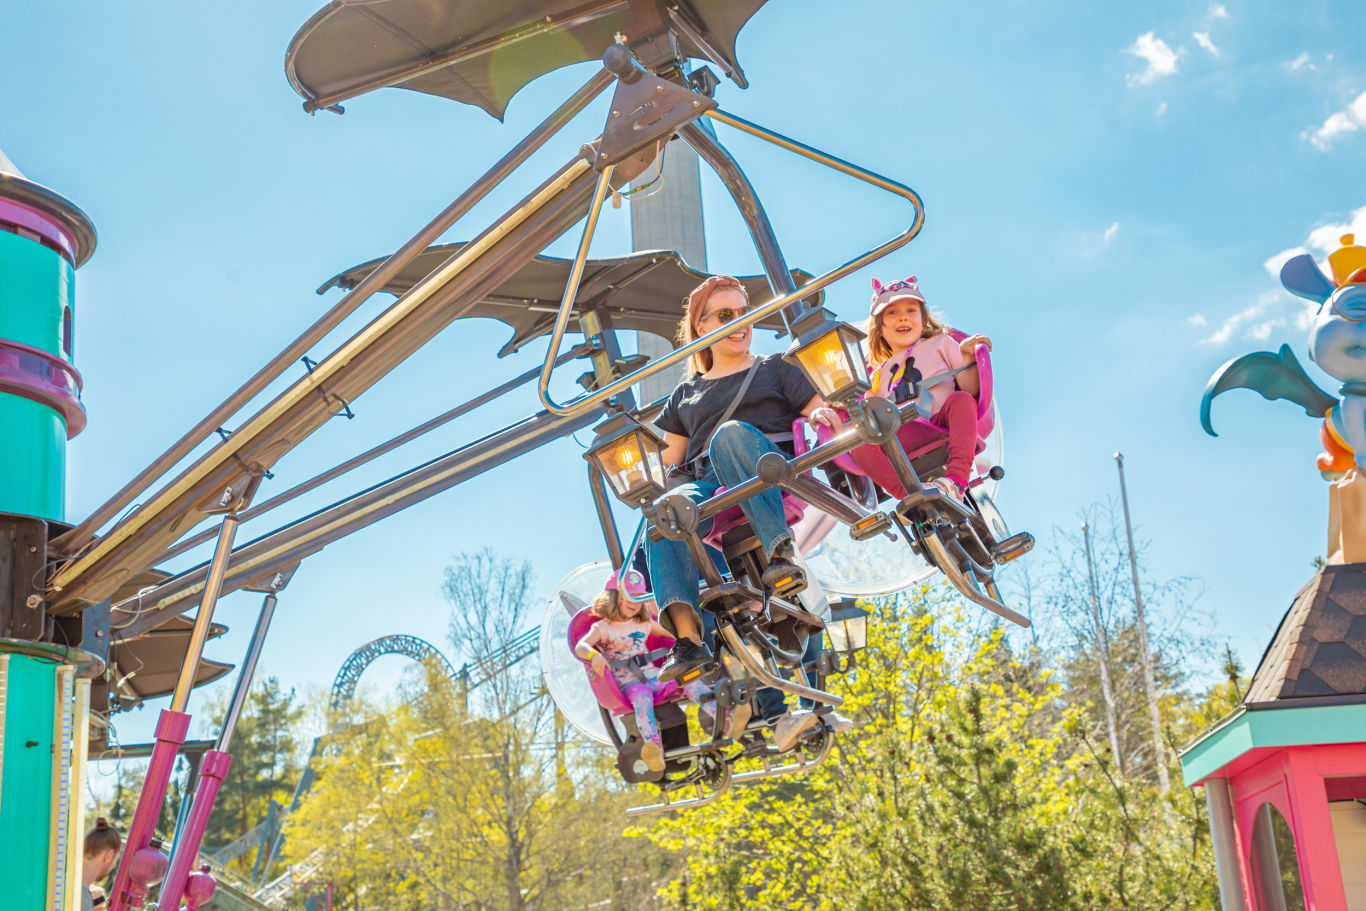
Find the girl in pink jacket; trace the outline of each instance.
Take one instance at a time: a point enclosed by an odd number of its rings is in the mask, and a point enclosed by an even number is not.
[[[928,309],[915,277],[885,285],[875,278],[867,331],[874,386],[871,393],[902,403],[897,389],[912,379],[911,368],[919,374],[918,382],[961,367],[975,365],[975,347],[984,343],[990,351],[991,343],[984,335],[973,335],[958,343]],[[977,442],[977,404],[974,398],[980,389],[976,368],[962,371],[922,391],[921,405],[929,412],[931,421],[948,431],[946,475],[929,483],[961,501],[968,482]],[[884,453],[874,445],[857,448],[851,455],[862,470],[890,495],[900,499],[907,495]],[[908,454],[932,441],[935,431],[918,422],[906,422],[897,435]]]

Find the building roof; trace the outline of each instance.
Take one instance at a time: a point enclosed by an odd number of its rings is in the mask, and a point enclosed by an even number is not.
[[[1296,596],[1255,671],[1243,702],[1249,705],[1331,697],[1366,696],[1366,563],[1325,566]]]

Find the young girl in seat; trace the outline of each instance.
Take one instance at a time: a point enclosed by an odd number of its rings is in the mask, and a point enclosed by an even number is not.
[[[911,379],[924,380],[957,368],[975,364],[975,348],[982,343],[990,350],[990,339],[976,334],[958,343],[928,309],[914,276],[884,285],[875,278],[867,328],[870,365],[874,368],[872,393],[902,403],[904,395],[898,397],[898,388]],[[979,380],[976,369],[967,369],[923,391],[921,403],[929,413],[932,422],[948,431],[946,475],[929,483],[961,502],[967,486],[977,443],[977,396]],[[885,454],[877,446],[865,445],[850,454],[861,469],[890,495],[900,499],[907,494]],[[897,436],[908,453],[935,439],[935,432],[920,422],[906,422]],[[912,369],[920,375],[913,378]]]
[[[672,639],[671,634],[655,620],[648,606],[651,599],[642,575],[638,570],[627,568],[621,571],[626,582],[619,581],[619,572],[613,573],[591,607],[591,612],[599,618],[573,649],[580,660],[591,661],[593,673],[604,676],[611,673],[625,699],[633,708],[642,742],[641,757],[651,771],[662,771],[665,766],[662,743],[654,712],[654,696],[666,685],[658,680],[658,671],[649,658],[647,640],[652,635]],[[710,690],[699,681],[695,680],[680,687],[689,700],[697,702]]]

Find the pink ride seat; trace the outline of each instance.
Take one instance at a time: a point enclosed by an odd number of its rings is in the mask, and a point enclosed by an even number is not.
[[[722,549],[721,541],[725,533],[747,521],[741,507],[737,505],[728,508],[716,514],[712,520],[712,529],[702,539],[704,543],[718,550]],[[782,492],[785,518],[789,527],[795,526],[801,519],[808,505],[803,501],[786,492]],[[720,486],[715,495],[723,493],[728,489]]]
[[[578,659],[583,666],[588,677],[593,694],[601,706],[614,716],[633,714],[633,709],[624,697],[613,675],[599,676],[593,673],[591,661]],[[586,609],[581,610],[571,619],[567,639],[571,652],[599,618]],[[654,705],[680,700],[684,695],[675,682],[668,682],[654,696]],[[651,651],[669,648],[675,641],[671,638],[652,635],[647,638],[646,648]],[[663,664],[662,656],[655,664]]]

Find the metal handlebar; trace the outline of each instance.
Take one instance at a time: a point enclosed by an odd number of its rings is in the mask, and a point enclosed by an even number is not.
[[[550,397],[548,389],[555,359],[567,328],[588,248],[611,173],[610,167],[601,172],[586,226],[557,318],[538,386],[540,401],[547,411],[560,416],[572,416],[594,407],[607,399],[711,346],[727,335],[752,326],[795,302],[811,296],[868,264],[902,247],[918,234],[924,223],[923,202],[915,191],[904,185],[722,111],[714,110],[705,113],[710,117],[831,168],[857,178],[908,200],[914,208],[914,220],[905,231],[871,250],[789,292],[776,297],[717,329],[623,377],[561,405]]]

